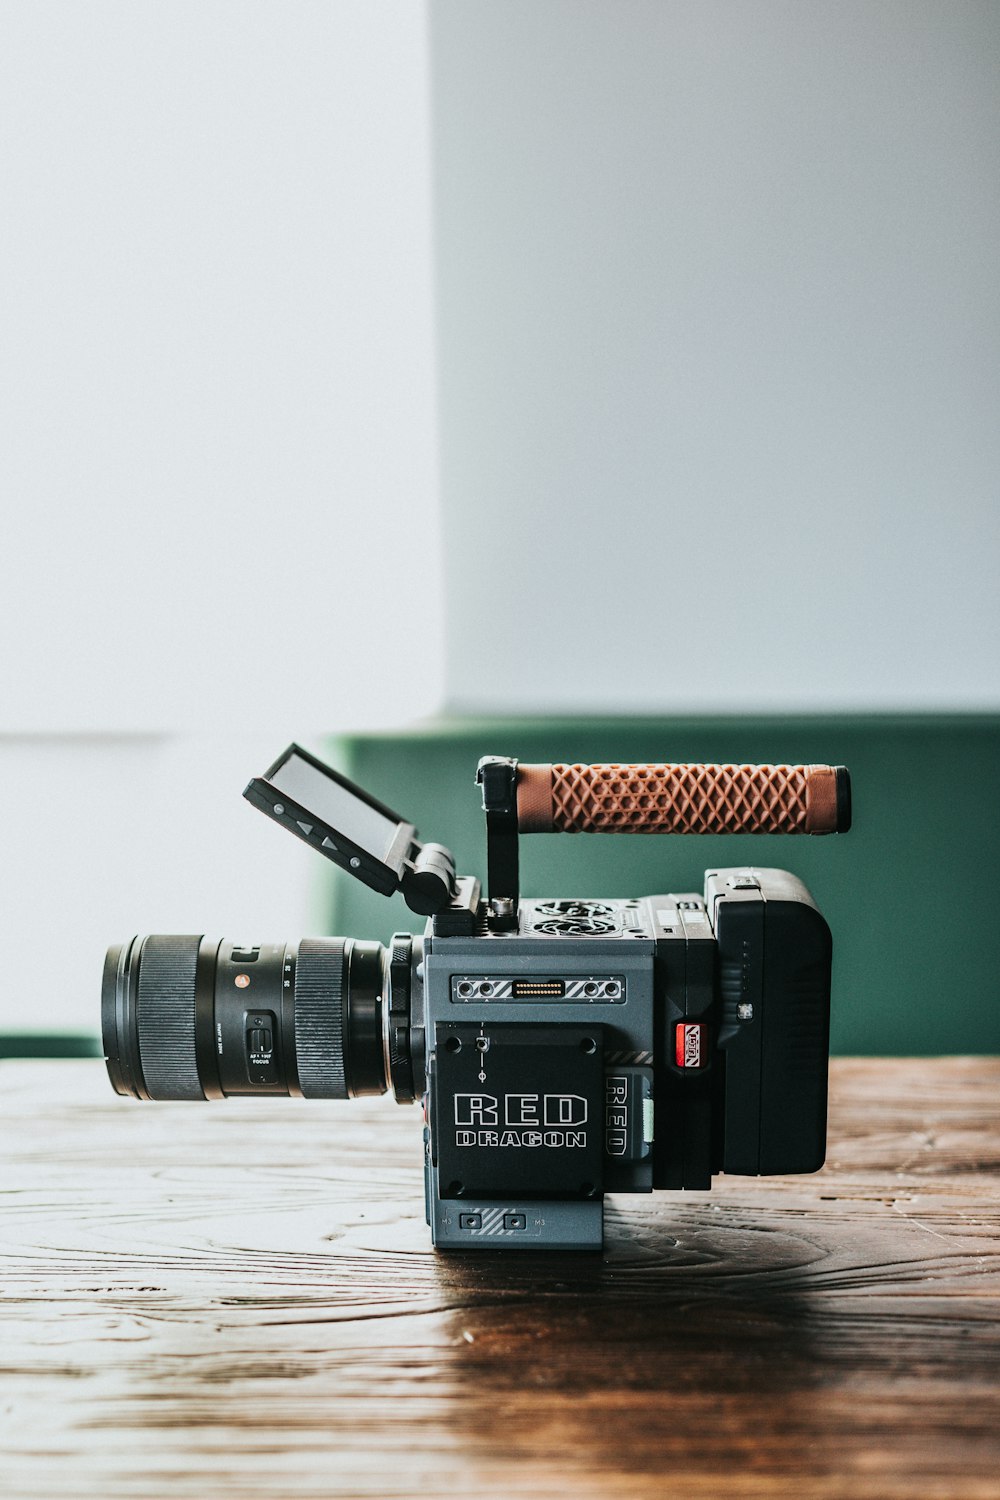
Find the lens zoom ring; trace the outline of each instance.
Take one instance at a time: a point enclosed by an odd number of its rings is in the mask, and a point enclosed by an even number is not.
[[[195,976],[200,936],[158,936],[148,937],[142,948],[137,989],[137,1023],[142,1072],[150,1097],[155,1100],[205,1099],[198,1073],[195,1045]]]
[[[295,1039],[299,1082],[304,1097],[345,1099],[349,1097],[345,1069],[346,943],[342,938],[302,939],[299,945],[295,979]]]

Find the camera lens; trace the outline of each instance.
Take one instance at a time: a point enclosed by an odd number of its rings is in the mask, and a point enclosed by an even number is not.
[[[102,1028],[109,1078],[117,1093],[152,1100],[211,1099],[242,1095],[290,1095],[338,1099],[383,1094],[390,1085],[401,1102],[412,1100],[417,1077],[422,1088],[422,1045],[411,1027],[410,993],[419,960],[419,939],[396,937],[390,955],[381,944],[338,938],[303,939],[297,944],[241,944],[185,935],[151,935],[108,949],[102,989]]]

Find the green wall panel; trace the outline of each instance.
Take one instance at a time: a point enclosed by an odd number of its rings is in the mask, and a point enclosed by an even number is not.
[[[101,1038],[95,1034],[85,1034],[52,1032],[48,1033],[0,1033],[0,1060],[19,1058],[71,1058],[103,1056]]]
[[[834,933],[833,1050],[872,1055],[1000,1052],[1000,796],[1000,716],[889,716],[744,719],[458,721],[400,734],[358,736],[331,744],[331,757],[348,775],[417,824],[423,838],[443,842],[454,851],[460,872],[485,876],[485,829],[473,773],[481,753],[508,754],[526,761],[658,761],[823,762],[847,764],[854,780],[854,827],[847,836],[672,837],[530,836],[521,840],[523,895],[626,896],[701,888],[704,869],[720,864],[754,863],[788,868],[806,880]],[[384,940],[395,930],[423,928],[398,896],[389,902],[330,868],[330,931]]]

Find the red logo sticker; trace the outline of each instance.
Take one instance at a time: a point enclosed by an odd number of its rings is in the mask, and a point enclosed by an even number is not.
[[[705,1065],[707,1058],[707,1026],[699,1023],[677,1023],[675,1030],[675,1058],[677,1066],[683,1068],[699,1068]]]

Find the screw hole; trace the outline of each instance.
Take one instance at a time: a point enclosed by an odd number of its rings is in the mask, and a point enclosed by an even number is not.
[[[450,1053],[458,1053],[462,1047],[462,1042],[457,1036],[451,1036],[446,1040],[445,1045],[446,1050]]]
[[[589,1037],[581,1039],[580,1048],[586,1054],[591,1055],[596,1052],[597,1048],[595,1040]]]

